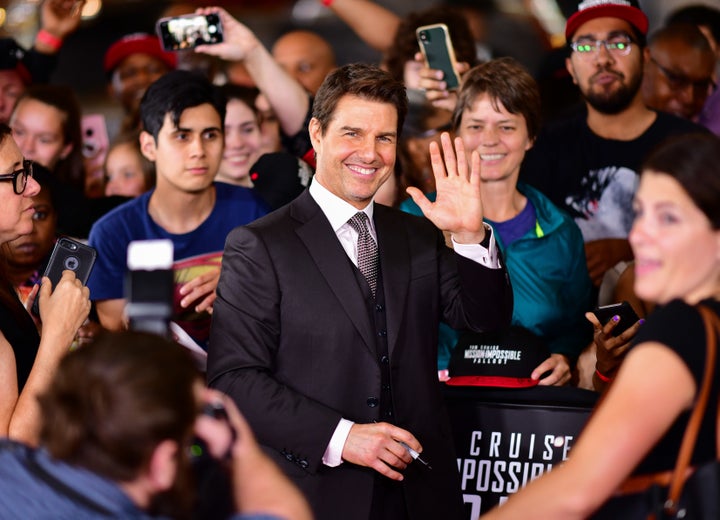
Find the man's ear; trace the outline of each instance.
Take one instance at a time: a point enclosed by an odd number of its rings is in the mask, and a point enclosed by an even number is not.
[[[147,469],[146,480],[152,488],[151,493],[159,493],[167,490],[171,488],[175,482],[178,469],[177,456],[179,447],[177,442],[169,439],[161,442],[156,446],[152,453]]]
[[[72,151],[74,147],[73,143],[68,143],[68,144],[64,146],[60,153],[59,158],[63,160],[67,158],[68,156]]]
[[[156,159],[156,145],[155,138],[148,132],[143,130],[140,134],[139,138],[140,142],[140,147],[141,151],[145,158],[154,163]]]
[[[565,59],[565,61],[566,69],[572,78],[574,84],[578,86],[578,83],[572,62],[570,58],[569,57]]]
[[[316,153],[319,151],[322,135],[322,130],[320,121],[316,118],[312,117],[310,121],[308,128],[312,146]]]

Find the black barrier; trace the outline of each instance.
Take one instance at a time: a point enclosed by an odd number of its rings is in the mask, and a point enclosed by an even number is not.
[[[474,519],[502,502],[528,482],[565,460],[597,400],[598,394],[575,388],[553,387],[538,387],[522,389],[502,389],[446,386],[444,391],[452,425],[462,489],[468,519]]]

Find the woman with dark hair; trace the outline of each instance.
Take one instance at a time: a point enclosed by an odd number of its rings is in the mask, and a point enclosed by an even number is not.
[[[255,88],[247,87],[231,84],[226,84],[219,88],[227,100],[224,124],[224,131],[225,143],[222,160],[216,177],[217,181],[248,187],[252,187],[252,182],[250,178],[250,169],[262,154],[261,146],[262,142],[260,113],[254,103],[260,91]]]
[[[688,134],[665,142],[645,161],[634,203],[636,217],[629,238],[635,259],[635,294],[658,305],[637,332],[632,347],[607,392],[563,465],[535,480],[486,518],[587,518],[617,491],[621,494],[638,482],[662,484],[674,467],[683,434],[700,388],[707,357],[705,328],[696,305],[701,304],[720,315],[720,144],[720,138],[707,134]],[[720,376],[720,357],[716,358],[709,398],[690,463],[692,468],[716,459],[716,417]],[[629,518],[628,504],[637,502],[621,496],[601,509],[602,518]]]
[[[45,388],[58,363],[71,344],[78,329],[88,315],[90,308],[89,293],[71,271],[65,271],[60,282],[53,289],[48,279],[43,279],[42,286],[29,294],[28,306],[38,297],[40,305],[40,318],[43,324],[42,336],[39,335],[35,323],[20,301],[5,273],[4,260],[0,255],[0,436],[9,436],[31,443],[36,442],[41,418],[35,396]],[[32,198],[39,193],[39,186],[32,176],[32,164],[23,157],[12,137],[10,127],[0,123],[0,244],[4,244],[32,231],[34,210]]]
[[[62,182],[84,191],[85,178],[82,151],[81,110],[77,99],[71,87],[58,85],[33,85],[20,97],[11,117],[10,124],[15,140],[26,159],[39,163],[49,169]]]

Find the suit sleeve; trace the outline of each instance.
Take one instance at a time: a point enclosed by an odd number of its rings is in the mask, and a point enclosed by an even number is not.
[[[450,252],[451,259],[447,258],[447,253],[441,253],[441,300],[443,304],[443,319],[454,329],[467,329],[479,332],[503,328],[510,325],[513,308],[513,296],[509,278],[503,258],[499,255],[500,269],[489,268],[456,253]]]
[[[241,227],[232,231],[227,239],[213,316],[208,354],[208,384],[231,396],[254,429],[260,443],[280,452],[286,459],[304,470],[313,472],[322,465],[322,456],[341,417],[339,413],[296,391],[276,376],[276,362],[280,341],[280,300],[282,295],[270,254],[259,236],[249,228]]]

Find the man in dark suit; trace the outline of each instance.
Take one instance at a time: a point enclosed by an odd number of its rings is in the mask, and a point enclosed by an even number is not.
[[[482,222],[478,152],[468,161],[461,143],[456,143],[457,155],[447,133],[443,137],[444,162],[437,144],[431,147],[438,196],[432,204],[416,189],[411,193],[429,221],[372,203],[376,191],[393,172],[398,137],[408,105],[404,87],[378,68],[357,64],[342,67],[329,74],[316,96],[309,129],[317,160],[317,171],[310,188],[290,204],[249,225],[233,230],[227,240],[214,310],[208,361],[208,381],[234,398],[267,450],[306,494],[318,519],[377,519],[464,518],[458,471],[436,369],[438,325],[441,318],[455,328],[482,330],[510,324],[512,295],[505,269],[500,265],[491,231]],[[377,248],[380,266],[367,273],[368,253]],[[446,247],[440,228],[452,234],[456,252]],[[348,221],[361,211],[369,230]],[[410,457],[414,449],[431,468]]]

